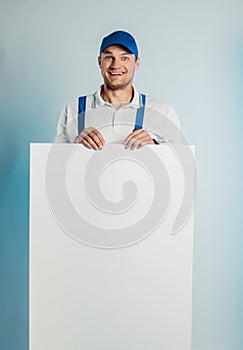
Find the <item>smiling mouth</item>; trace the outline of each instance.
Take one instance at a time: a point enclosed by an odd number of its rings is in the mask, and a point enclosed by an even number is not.
[[[120,76],[124,74],[124,72],[109,72],[109,75],[114,76]]]

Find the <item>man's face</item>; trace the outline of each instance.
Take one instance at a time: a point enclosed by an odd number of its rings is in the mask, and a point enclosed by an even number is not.
[[[104,82],[109,89],[116,90],[121,89],[132,85],[133,77],[136,69],[138,69],[140,63],[140,59],[135,56],[122,47],[117,45],[114,45],[107,47],[98,59],[99,64],[104,80]]]

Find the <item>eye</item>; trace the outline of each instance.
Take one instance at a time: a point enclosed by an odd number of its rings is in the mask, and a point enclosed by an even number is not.
[[[108,55],[103,58],[106,60],[111,60],[112,58],[113,57]]]
[[[129,57],[127,56],[123,56],[122,58],[122,62],[123,61],[129,60]]]

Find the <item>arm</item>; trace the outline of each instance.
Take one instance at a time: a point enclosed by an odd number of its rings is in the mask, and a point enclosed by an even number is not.
[[[67,134],[67,106],[65,106],[62,111],[60,116],[59,119],[57,127],[57,132],[56,136],[54,140],[54,143],[70,143],[70,141]]]
[[[162,139],[158,134],[157,137],[159,143],[167,142],[174,143],[182,143],[182,135],[181,133],[179,119],[175,111],[172,106],[169,105],[169,108],[167,118],[166,129],[164,137]]]

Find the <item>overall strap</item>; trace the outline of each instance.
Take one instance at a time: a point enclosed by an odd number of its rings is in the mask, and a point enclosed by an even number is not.
[[[141,106],[137,109],[136,118],[134,129],[134,131],[142,128],[143,124],[144,114],[145,109],[146,97],[144,94],[140,94],[141,102],[142,102],[142,106]]]
[[[85,126],[85,120],[86,102],[86,96],[80,96],[78,102],[78,130],[79,134],[81,133]]]
[[[86,101],[86,96],[80,96],[78,102],[78,130],[79,134],[81,133],[85,126],[85,121]],[[142,102],[142,106],[141,106],[137,109],[136,118],[134,129],[135,130],[141,129],[143,125],[144,113],[145,109],[146,97],[144,94],[140,94],[141,102]]]

